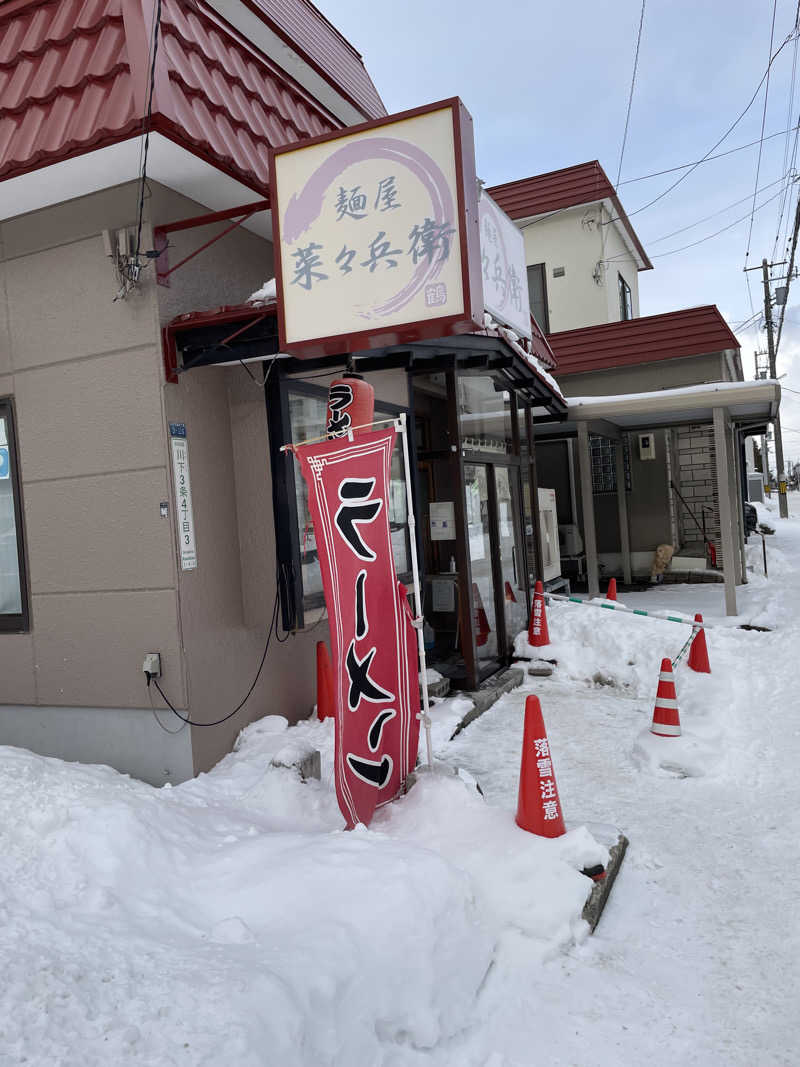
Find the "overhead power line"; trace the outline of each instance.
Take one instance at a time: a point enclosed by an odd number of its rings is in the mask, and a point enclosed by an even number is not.
[[[628,214],[628,218],[636,215],[647,209],[665,197],[679,185],[721,145],[742,120],[751,108],[767,78],[773,64],[784,48],[796,35],[798,31],[794,28],[770,58],[767,67],[749,101],[745,107],[723,134],[699,160],[688,168],[680,177],[653,199]],[[618,216],[614,216],[602,224],[607,225],[618,220]],[[763,144],[763,139],[759,138],[759,144]]]
[[[740,146],[711,155],[707,155],[700,159],[640,176],[619,181],[619,186],[635,183],[698,166],[745,150],[760,144],[763,140],[759,138]],[[783,130],[764,136],[763,141],[765,141],[789,134],[800,130],[800,123]]]
[[[648,246],[668,239],[672,237],[695,227],[751,199],[749,192],[746,196],[707,216],[659,238],[645,240]],[[772,182],[761,187],[757,192],[761,193],[771,188],[780,183],[786,183],[784,187],[781,191],[783,194],[792,184],[785,180],[790,176],[785,172],[781,177]]]
[[[785,298],[781,308],[781,312],[779,321],[775,346],[775,354],[777,358],[781,338],[785,312],[788,302],[789,289],[791,284],[794,267],[798,238],[800,231],[800,199],[799,197],[796,209],[791,250],[786,280],[786,289]]]
[[[646,0],[642,0],[641,11],[636,43],[633,70],[627,107],[624,131],[620,153],[619,163],[615,190],[619,185],[624,155],[628,134],[631,110],[637,73],[639,54],[645,10]]]
[[[752,236],[753,218],[756,208],[756,200],[763,148],[763,142],[769,94],[769,87],[771,63],[771,59],[767,66],[765,92],[761,126],[759,148],[754,185],[753,200],[745,258],[745,268],[749,256]],[[773,0],[773,8],[768,56],[772,56],[777,0]]]
[[[658,253],[650,256],[650,258],[661,258],[681,252],[705,243],[751,218],[751,210],[742,216],[716,231],[686,245],[663,253]],[[759,211],[782,195],[784,190],[782,188],[756,207],[755,212]],[[610,262],[627,257],[628,253],[623,253],[606,261]]]

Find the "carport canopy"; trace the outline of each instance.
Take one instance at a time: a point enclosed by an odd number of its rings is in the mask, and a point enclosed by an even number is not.
[[[763,434],[778,412],[780,401],[780,385],[775,379],[747,382],[719,382],[634,394],[567,398],[567,419],[559,423],[552,421],[544,411],[533,411],[536,440],[577,436],[589,595],[599,595],[599,572],[593,498],[589,435],[599,435],[616,440],[617,494],[619,511],[623,567],[626,583],[631,581],[630,543],[623,471],[622,435],[627,432],[646,431],[695,423],[713,423],[716,459],[716,475],[719,498],[726,608],[727,615],[735,615],[737,574],[741,582],[746,581],[744,558],[744,538],[739,482],[735,475],[738,459],[734,443],[735,434]]]

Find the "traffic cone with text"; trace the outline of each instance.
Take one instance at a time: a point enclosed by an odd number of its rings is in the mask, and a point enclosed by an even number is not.
[[[524,729],[516,823],[523,829],[539,836],[554,838],[563,835],[566,831],[552,763],[552,758],[539,699],[536,695],[530,695],[526,698]]]
[[[617,601],[617,586],[616,579],[612,577],[609,581],[608,588],[606,596],[606,600],[613,601]]]
[[[689,668],[696,672],[703,673],[711,673],[706,640],[705,631],[703,625],[703,619],[701,614],[695,614],[695,623],[701,625],[695,635],[690,648],[687,664]]]
[[[316,647],[317,704],[317,715],[320,720],[335,716],[333,671],[327,645],[325,641],[318,641]]]
[[[676,737],[681,735],[681,728],[671,659],[663,658],[661,665],[657,693],[650,731],[657,736]]]
[[[528,632],[528,643],[535,648],[550,644],[542,580],[537,580],[535,584],[534,597]]]

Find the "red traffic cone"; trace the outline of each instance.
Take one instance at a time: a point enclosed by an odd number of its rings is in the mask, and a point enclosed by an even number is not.
[[[671,659],[664,658],[661,664],[658,687],[651,728],[652,733],[659,736],[672,737],[681,736],[681,729]]]
[[[535,694],[526,698],[524,729],[516,823],[523,829],[540,836],[551,838],[559,837],[566,832],[552,762],[550,750],[539,699]]]
[[[486,644],[488,637],[491,632],[491,629],[477,583],[473,583],[472,587],[473,591],[473,611],[476,633],[476,645],[480,647]]]
[[[701,614],[696,614],[694,622],[700,624],[700,628],[696,633],[691,645],[687,662],[688,667],[696,672],[703,673],[711,673],[706,640],[705,631],[702,625],[703,619]]]
[[[536,648],[550,644],[542,581],[537,580],[535,584],[534,598],[528,633],[528,644]]]
[[[504,586],[505,600],[508,602],[512,602],[516,603],[517,601],[511,586],[509,582],[506,579]]]
[[[320,720],[335,716],[333,672],[326,642],[318,641],[316,647],[317,697],[317,715]]]
[[[608,589],[606,596],[606,600],[613,601],[617,601],[617,588],[616,579],[612,577],[609,581]]]

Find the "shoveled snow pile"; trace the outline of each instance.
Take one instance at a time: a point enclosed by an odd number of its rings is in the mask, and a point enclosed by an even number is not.
[[[0,1062],[39,1064],[174,1064],[298,1065],[383,1063],[399,1049],[430,1050],[466,1027],[500,941],[511,930],[530,939],[530,951],[540,957],[586,935],[580,914],[588,888],[579,868],[606,855],[584,829],[555,842],[539,840],[515,827],[512,811],[490,806],[447,767],[424,773],[406,798],[380,812],[372,827],[344,833],[331,781],[333,731],[331,720],[290,728],[276,716],[248,727],[235,751],[211,773],[175,788],[155,789],[102,767],[69,764],[9,748],[0,749],[0,951],[4,972],[0,995]],[[303,782],[293,770],[270,765],[273,756],[312,745],[323,753],[322,781]]]

